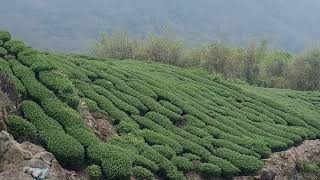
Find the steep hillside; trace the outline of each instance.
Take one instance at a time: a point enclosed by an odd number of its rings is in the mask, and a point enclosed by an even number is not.
[[[166,65],[132,60],[117,61],[108,59],[96,59],[79,55],[66,55],[41,52],[26,46],[23,42],[11,40],[8,33],[0,31],[1,48],[0,72],[6,74],[16,86],[17,91],[21,93],[20,117],[10,116],[6,121],[10,131],[17,136],[27,136],[41,144],[58,159],[63,166],[73,169],[80,169],[93,163],[99,166],[90,166],[93,177],[101,168],[103,176],[112,179],[127,179],[131,176],[148,179],[159,178],[184,179],[192,174],[198,174],[205,178],[215,176],[230,177],[243,174],[255,174],[263,165],[261,158],[267,157],[274,151],[284,150],[301,142],[305,139],[314,139],[320,136],[320,123],[318,119],[320,111],[318,100],[320,94],[315,92],[311,93],[284,91],[261,89],[249,87],[241,88],[197,70],[186,70]],[[97,136],[96,129],[88,123],[88,119],[80,108],[86,105],[92,114],[97,114],[107,120],[116,128],[117,134],[106,142]],[[297,107],[290,106],[294,101]]]

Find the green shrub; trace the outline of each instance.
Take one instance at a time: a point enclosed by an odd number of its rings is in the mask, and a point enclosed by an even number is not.
[[[192,162],[188,161],[190,160],[184,157],[178,156],[174,156],[171,160],[176,166],[179,170],[186,172],[187,172],[193,169],[193,165]]]
[[[260,155],[255,152],[248,149],[239,145],[226,140],[220,139],[211,139],[207,140],[210,141],[216,149],[217,148],[227,148],[232,150],[241,154],[249,155],[250,156],[254,156],[258,158],[260,158]]]
[[[4,58],[7,54],[7,50],[1,47],[0,48],[0,57]]]
[[[5,60],[10,61],[16,60],[15,56],[10,54],[6,54],[4,57]]]
[[[239,168],[232,163],[224,159],[223,159],[216,156],[211,155],[204,157],[207,161],[208,162],[218,166],[221,170],[221,175],[224,176],[234,176],[240,173],[241,172]]]
[[[166,108],[178,114],[182,115],[183,113],[182,109],[181,109],[178,107],[174,105],[167,101],[162,100],[158,102],[160,103],[160,104]]]
[[[90,159],[94,162],[98,164],[102,164],[102,168],[108,179],[129,179],[132,172],[132,167],[134,159],[129,152],[128,152],[121,148],[117,147],[113,145],[100,143],[94,143],[96,144],[92,144],[88,147],[88,151],[87,153]]]
[[[151,144],[167,145],[171,148],[177,153],[178,153],[182,152],[182,148],[183,149],[179,142],[176,141],[168,137],[150,130],[145,129],[137,132],[140,136],[143,136],[148,144],[153,145]]]
[[[202,128],[206,126],[206,124],[200,120],[196,118],[191,115],[187,114],[188,115],[183,116],[183,119],[186,121],[187,125],[191,125],[199,128]]]
[[[117,125],[116,126],[117,132],[119,132],[121,134],[126,133],[133,132],[139,129],[139,125],[133,121],[131,120],[123,120]]]
[[[14,116],[9,116],[6,122],[9,132],[16,138],[22,140],[27,140],[32,141],[35,139],[37,131],[35,126],[31,123],[24,119],[18,116],[12,115]]]
[[[240,154],[236,152],[229,149],[223,148],[219,148],[215,151],[215,155],[219,157],[223,158],[229,161],[238,167],[241,171],[241,172],[246,174],[249,173],[253,173],[257,172],[260,168],[262,168],[263,163],[258,159],[252,156],[251,156]]]
[[[23,41],[15,40],[11,40],[6,42],[5,42],[4,46],[8,51],[10,53],[16,55],[18,55],[18,53],[22,52],[28,48],[24,42]]]
[[[216,165],[209,163],[200,163],[197,168],[197,169],[201,174],[205,176],[212,177],[219,176],[221,172],[221,169]]]
[[[4,41],[0,40],[0,47],[3,46],[3,42]]]
[[[64,131],[62,127],[57,121],[46,115],[42,108],[36,103],[32,101],[23,101],[20,106],[24,117],[34,124],[39,131],[43,131],[55,129],[54,130]]]
[[[6,42],[11,40],[11,35],[8,31],[0,30],[0,39],[2,42]]]
[[[154,149],[165,157],[169,159],[173,157],[176,154],[174,150],[168,146],[166,145],[153,145],[152,148]]]
[[[197,160],[201,160],[201,157],[198,156],[191,153],[185,153],[181,155],[183,156],[181,157],[184,157],[190,160],[190,161]]]
[[[77,140],[61,131],[57,131],[51,130],[53,131],[47,131],[44,136],[44,138],[46,142],[46,147],[48,151],[54,154],[56,159],[59,161],[62,166],[73,168],[81,167],[83,164],[84,160],[85,152],[83,147]]]
[[[75,137],[78,141],[81,144],[86,148],[92,144],[99,143],[100,141],[98,137],[92,132],[88,131],[87,129],[79,128],[66,128],[66,132],[73,137]]]
[[[132,172],[133,170],[133,176],[136,177],[137,180],[153,180],[154,178],[154,176],[148,169],[138,166],[134,167],[133,166]]]
[[[61,72],[55,71],[43,71],[39,73],[39,78],[42,83],[50,89],[54,91],[59,94],[66,93],[73,93],[75,88],[70,80],[66,77]]]
[[[159,170],[159,166],[153,161],[144,157],[144,156],[139,155],[135,155],[135,158],[134,165],[143,167],[148,169],[154,172],[157,172]],[[130,146],[132,146],[131,144]]]
[[[107,98],[116,106],[120,109],[127,113],[128,114],[140,114],[140,111],[135,107],[123,101],[108,90],[105,89],[100,86],[94,85],[93,85],[90,87],[94,89],[94,91],[95,91],[101,95],[105,96]]]
[[[87,167],[86,170],[86,171],[88,175],[90,180],[100,180],[102,177],[102,172],[100,166],[96,165],[91,165]]]
[[[68,128],[79,128],[88,129],[87,125],[86,125],[84,120],[82,118],[79,113],[65,104],[58,99],[54,98],[47,98],[41,102],[41,105],[47,114],[51,117],[58,121],[63,127]]]
[[[184,130],[190,133],[202,138],[205,137],[212,137],[209,133],[202,129],[194,126],[188,125],[187,125],[183,127]]]
[[[144,95],[147,96],[151,97],[155,99],[157,98],[157,94],[154,92],[149,88],[140,84],[140,83],[136,81],[133,81],[126,83],[132,88]]]
[[[111,154],[105,158],[102,163],[102,167],[104,172],[107,176],[108,178],[113,179],[129,179],[130,176],[132,172],[132,159],[131,159],[123,154],[121,154],[117,152],[108,152]]]

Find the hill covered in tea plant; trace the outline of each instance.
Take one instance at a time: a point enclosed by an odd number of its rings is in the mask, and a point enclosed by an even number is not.
[[[283,150],[300,143],[306,139],[314,139],[320,137],[320,123],[318,119],[320,113],[319,92],[304,92],[236,86],[199,70],[188,70],[162,64],[132,60],[97,59],[80,55],[72,55],[54,54],[38,51],[27,46],[24,42],[13,40],[8,32],[0,31],[0,73],[11,81],[20,96],[19,115],[10,115],[6,120],[10,132],[17,138],[21,137],[37,142],[54,154],[60,163],[65,167],[78,170],[87,166],[92,177],[99,176],[110,179],[128,179],[132,176],[144,179],[164,178],[169,179],[186,179],[191,171],[200,175],[204,178],[218,176],[227,178],[238,175],[255,173],[264,166],[261,159],[269,156],[272,152]],[[102,116],[116,128],[117,134],[107,141],[98,137],[79,107],[86,105],[90,112]]]

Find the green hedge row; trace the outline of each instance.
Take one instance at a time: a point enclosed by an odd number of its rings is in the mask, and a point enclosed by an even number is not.
[[[150,111],[152,112],[149,112],[144,116],[156,122],[164,128],[171,131],[171,132],[180,136],[191,141],[200,145],[206,148],[207,150],[212,151],[213,151],[213,147],[210,142],[209,142],[204,139],[198,137],[184,130],[173,125],[169,118],[166,117],[161,114],[154,112]]]
[[[100,180],[102,178],[102,174],[101,167],[97,165],[94,164],[89,166],[86,169],[86,171],[88,175],[90,180]]]
[[[183,113],[182,109],[174,105],[167,101],[162,100],[158,102],[160,103],[160,104],[166,108],[180,115],[184,114]]]
[[[8,53],[7,50],[1,47],[0,48],[0,57],[4,58],[7,54]]]
[[[219,176],[221,172],[221,169],[216,165],[209,163],[200,163],[197,168],[197,169],[204,177],[208,177],[208,178],[212,177]]]
[[[175,165],[178,169],[184,172],[188,172],[192,170],[194,167],[193,168],[193,163],[187,158],[179,156],[174,156],[171,160]]]
[[[24,95],[26,92],[26,90],[23,84],[22,83],[13,73],[10,66],[10,63],[9,63],[5,60],[0,57],[0,73],[5,74],[13,84],[18,92],[22,95]]]
[[[176,141],[168,137],[155,132],[147,129],[143,129],[136,132],[134,132],[138,134],[137,135],[144,137],[144,138],[149,145],[155,145],[153,144],[160,145],[167,145],[177,153],[181,153],[183,148],[182,147],[179,142]]]
[[[257,172],[260,168],[262,168],[263,163],[258,159],[252,156],[251,156],[240,154],[236,152],[226,148],[218,148],[215,152],[214,154],[219,157],[226,159],[231,162],[238,167],[241,171],[241,172],[246,174],[249,173],[253,173]]]
[[[84,158],[84,150],[80,143],[72,137],[65,133],[61,125],[55,120],[45,114],[45,113],[39,105],[32,101],[23,101],[21,104],[21,109],[23,116],[35,125],[41,135],[41,140],[50,152],[54,154],[62,165],[67,166],[72,166],[76,167],[82,165]],[[57,143],[62,143],[58,146]],[[54,146],[57,145],[57,147]]]
[[[21,52],[23,52],[23,51],[28,49],[27,45],[22,41],[16,40],[12,40],[5,42],[3,46],[10,54],[17,55]]]
[[[45,86],[38,82],[33,71],[32,71],[27,67],[17,62],[12,61],[11,63],[11,67],[15,76],[20,79],[26,89],[29,96],[31,96],[31,98],[36,99],[40,101],[45,100],[43,99],[53,98],[55,97],[54,93],[47,89]]]
[[[11,40],[11,35],[8,31],[2,30],[0,30],[0,39],[2,42],[6,42]]]
[[[138,166],[134,167],[133,168],[133,174],[136,178],[138,180],[153,180],[154,178],[154,176],[152,172],[151,173],[148,169]]]
[[[82,145],[73,137],[67,134],[62,131],[52,130],[48,130],[50,131],[42,131],[40,136],[43,141],[45,141],[45,146],[48,151],[53,153],[54,154],[56,159],[61,163],[61,165],[65,167],[76,168],[83,166],[85,155],[85,151]]]
[[[113,145],[102,143],[96,143],[90,145],[87,150],[88,157],[94,162],[101,166],[103,170],[103,171],[109,179],[129,179],[132,172],[133,159],[130,154],[126,153],[126,151],[120,148]]]
[[[172,158],[175,154],[176,156],[176,153],[170,146],[166,145],[153,145],[152,148],[154,149],[165,157],[169,159]]]
[[[123,100],[125,102],[135,107],[141,111],[144,112],[146,112],[148,109],[140,100],[135,97],[117,90],[112,84],[111,82],[103,79],[97,79],[99,80],[95,80],[94,83],[101,86],[110,91],[119,98]]]
[[[140,114],[140,111],[135,107],[123,101],[108,90],[103,88],[100,86],[96,85],[92,85],[91,88],[96,92],[99,94],[104,96],[110,100],[116,106],[120,109],[124,111],[125,112],[130,115],[133,114]]]
[[[157,94],[151,90],[151,89],[146,86],[144,86],[139,82],[141,81],[134,80],[136,81],[131,81],[126,83],[132,88],[144,95],[147,96],[151,97],[151,98],[155,99],[157,98]]]
[[[65,93],[69,94],[74,93],[75,89],[74,85],[72,83],[65,75],[58,71],[41,71],[39,74],[39,79],[45,86],[54,91],[58,94],[62,94]]]
[[[175,140],[181,144],[184,150],[184,152],[189,152],[202,157],[210,154],[210,152],[205,148],[187,139],[180,137],[182,136],[177,135],[170,131],[164,128],[153,121],[149,119],[139,116],[131,116],[134,120],[140,124],[142,128],[144,127],[159,133],[168,137]]]
[[[34,141],[36,137],[37,131],[36,127],[31,123],[24,119],[20,117],[15,115],[8,116],[6,122],[9,132],[16,138],[22,140]]]
[[[48,131],[53,129],[59,131],[63,131],[63,129],[61,125],[54,119],[46,115],[42,108],[36,103],[32,101],[23,101],[21,104],[21,110],[23,114],[24,117],[28,119],[31,123],[35,125],[39,131]]]
[[[139,129],[139,125],[134,122],[127,114],[116,107],[110,100],[103,96],[98,94],[95,92],[87,88],[86,85],[80,84],[76,84],[76,87],[80,89],[83,94],[88,98],[96,102],[100,108],[108,113],[111,117],[115,119],[115,123],[117,124],[118,131],[121,133],[125,133]]]

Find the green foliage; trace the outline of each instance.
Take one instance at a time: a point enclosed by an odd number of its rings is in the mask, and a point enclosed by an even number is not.
[[[11,40],[11,35],[8,31],[0,30],[0,39],[2,42],[6,42]]]
[[[159,170],[159,166],[153,161],[149,160],[151,159],[146,158],[143,156],[139,155],[135,155],[135,158],[134,165],[140,166],[148,169],[154,172],[157,172]]]
[[[134,167],[133,168],[133,174],[137,179],[138,180],[153,180],[154,178],[154,176],[148,169],[138,166]]]
[[[182,147],[179,142],[176,141],[165,136],[150,130],[145,129],[138,132],[137,131],[138,135],[143,136],[148,144],[154,144],[167,145],[177,153],[183,152],[182,151]]]
[[[197,168],[199,172],[205,176],[211,177],[215,176],[219,176],[221,172],[220,168],[216,165],[209,163],[200,163]]]
[[[102,169],[109,179],[129,179],[132,172],[132,166],[133,160],[131,156],[130,158],[130,154],[126,154],[126,153],[127,152],[122,149],[112,145],[99,143],[95,143],[88,147],[88,155],[93,161],[99,163],[97,164],[102,164]]]
[[[84,161],[85,153],[83,146],[75,139],[72,137],[60,131],[51,130],[44,133],[43,137],[46,142],[45,145],[49,152],[52,152],[55,156],[55,157],[61,164],[63,166],[74,168],[82,166]]]
[[[201,157],[198,156],[190,153],[186,153],[181,155],[183,156],[181,157],[184,157],[190,160],[190,161],[197,160],[201,160]]]
[[[243,155],[229,149],[223,148],[219,148],[215,151],[215,155],[222,158],[226,159],[231,162],[235,165],[244,173],[254,173],[258,171],[262,166],[263,164],[261,161],[254,157],[246,155]]]
[[[32,101],[23,101],[21,104],[21,110],[23,114],[23,116],[27,119],[33,124],[34,124],[39,131],[49,131],[53,129],[57,131],[63,131],[63,129],[61,125],[55,120],[45,114],[45,113],[39,105]]]
[[[7,54],[7,50],[1,47],[0,48],[0,57],[4,58]]]
[[[102,177],[102,172],[100,166],[94,164],[89,166],[86,169],[86,171],[88,175],[90,180],[100,180]]]
[[[153,145],[152,148],[154,149],[165,157],[169,159],[173,157],[176,153],[172,148],[169,147],[171,146],[163,145]]]
[[[7,49],[9,53],[16,55],[17,55],[21,52],[22,52],[27,49],[27,48],[26,44],[22,41],[16,40],[11,40],[6,42],[4,42],[6,43],[2,46]]]
[[[193,165],[192,162],[188,161],[190,160],[184,157],[178,156],[174,156],[171,160],[177,167],[178,169],[182,171],[187,172],[193,169]]]
[[[12,115],[14,116],[9,116],[6,122],[9,132],[16,138],[22,140],[27,140],[32,141],[35,139],[37,131],[36,127],[31,123],[24,119],[18,116]]]
[[[74,87],[71,81],[67,78],[62,73],[55,71],[43,71],[39,73],[39,77],[43,84],[45,84],[48,88],[53,90],[58,93],[71,93],[74,91]]]
[[[75,137],[80,143],[81,144],[86,148],[92,144],[95,144],[100,142],[99,138],[93,133],[92,132],[87,130],[88,129],[80,128],[66,128],[66,132],[73,137]]]
[[[178,107],[174,105],[167,101],[162,100],[158,102],[160,103],[160,104],[166,108],[178,114],[182,115],[183,113],[182,109],[181,109]]]

